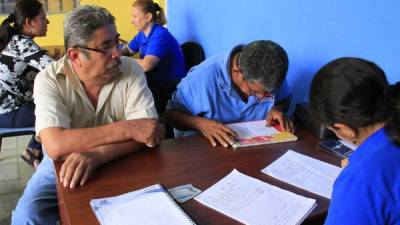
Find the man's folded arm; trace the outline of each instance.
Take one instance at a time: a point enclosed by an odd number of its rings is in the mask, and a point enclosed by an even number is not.
[[[48,154],[52,159],[56,160],[69,154],[75,152],[79,152],[105,145],[114,144],[122,142],[130,141],[137,144],[142,143],[148,144],[150,143],[156,145],[161,141],[163,133],[159,129],[157,120],[153,119],[138,119],[136,120],[121,121],[109,124],[91,128],[85,128],[69,129],[58,127],[54,127],[46,128],[40,131],[39,136]]]

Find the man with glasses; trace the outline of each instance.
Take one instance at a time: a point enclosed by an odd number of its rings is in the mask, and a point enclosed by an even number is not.
[[[163,138],[164,130],[159,126],[153,98],[146,84],[144,72],[134,60],[126,57],[121,57],[119,35],[116,30],[114,17],[104,8],[92,6],[83,6],[77,8],[68,15],[64,23],[64,33],[66,56],[49,66],[38,74],[35,81],[34,93],[37,139],[42,142],[46,154],[43,161],[33,175],[17,205],[12,218],[12,224],[55,224],[58,217],[56,186],[56,176],[52,160],[64,160],[61,170],[57,175],[63,186],[69,188],[73,188],[84,185],[96,168],[116,158],[141,149],[146,146],[151,147],[158,145]]]
[[[262,40],[252,42],[247,45],[237,45],[228,54],[211,57],[189,71],[188,75],[179,84],[176,91],[167,106],[166,117],[167,122],[177,129],[185,131],[195,130],[200,132],[210,141],[213,146],[220,144],[226,147],[232,145],[237,137],[235,132],[223,124],[230,123],[266,119],[266,126],[278,122],[285,131],[294,132],[294,127],[291,121],[285,115],[291,101],[291,93],[285,79],[288,68],[288,58],[284,48],[271,41]]]

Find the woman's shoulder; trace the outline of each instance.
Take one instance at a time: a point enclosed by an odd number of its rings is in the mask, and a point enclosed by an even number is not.
[[[160,38],[175,39],[171,33],[170,33],[168,29],[161,25],[157,24],[156,24],[153,31],[152,37],[156,38]]]
[[[17,34],[13,36],[7,46],[5,50],[13,54],[14,55],[19,55],[27,53],[30,54],[37,52],[42,50],[32,39],[26,36]]]

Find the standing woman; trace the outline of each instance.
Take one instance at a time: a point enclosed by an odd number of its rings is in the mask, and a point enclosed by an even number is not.
[[[13,11],[2,23],[0,27],[0,123],[0,127],[11,128],[30,127],[35,125],[34,105],[32,96],[33,82],[37,72],[45,68],[52,60],[47,54],[45,50],[41,49],[33,40],[33,38],[46,35],[48,22],[43,6],[41,2],[37,0],[18,0]],[[35,167],[40,163],[42,156],[41,144],[32,138],[28,146],[21,156],[26,161]]]
[[[312,81],[310,93],[310,105],[312,114],[340,138],[354,143],[358,147],[349,158],[349,163],[343,170],[335,182],[327,218],[325,224],[331,225],[378,224],[400,224],[400,120],[400,83],[389,85],[384,72],[374,63],[358,58],[339,58],[321,68]]]
[[[158,113],[163,113],[167,102],[176,88],[176,84],[185,76],[185,64],[182,51],[177,41],[167,29],[162,26],[166,21],[163,9],[156,3],[151,0],[137,0],[133,3],[132,14],[132,23],[139,32],[129,43],[123,51],[123,55],[130,56],[139,52],[140,59],[136,59],[146,73],[148,85],[152,92],[155,102],[156,108]]]

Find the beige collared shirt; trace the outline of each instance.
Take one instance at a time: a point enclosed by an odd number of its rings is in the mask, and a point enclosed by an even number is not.
[[[34,87],[34,95],[36,122],[36,134],[39,135],[40,131],[46,128],[52,127],[75,128],[80,128],[93,127],[123,120],[128,120],[142,118],[157,118],[157,113],[154,106],[154,101],[151,93],[147,86],[144,73],[140,66],[132,59],[127,57],[121,57],[122,64],[120,65],[122,73],[118,74],[113,80],[104,86],[101,90],[96,109],[94,107],[87,96],[83,87],[72,67],[68,58],[65,56],[58,61],[51,64],[38,74],[35,80]]]

